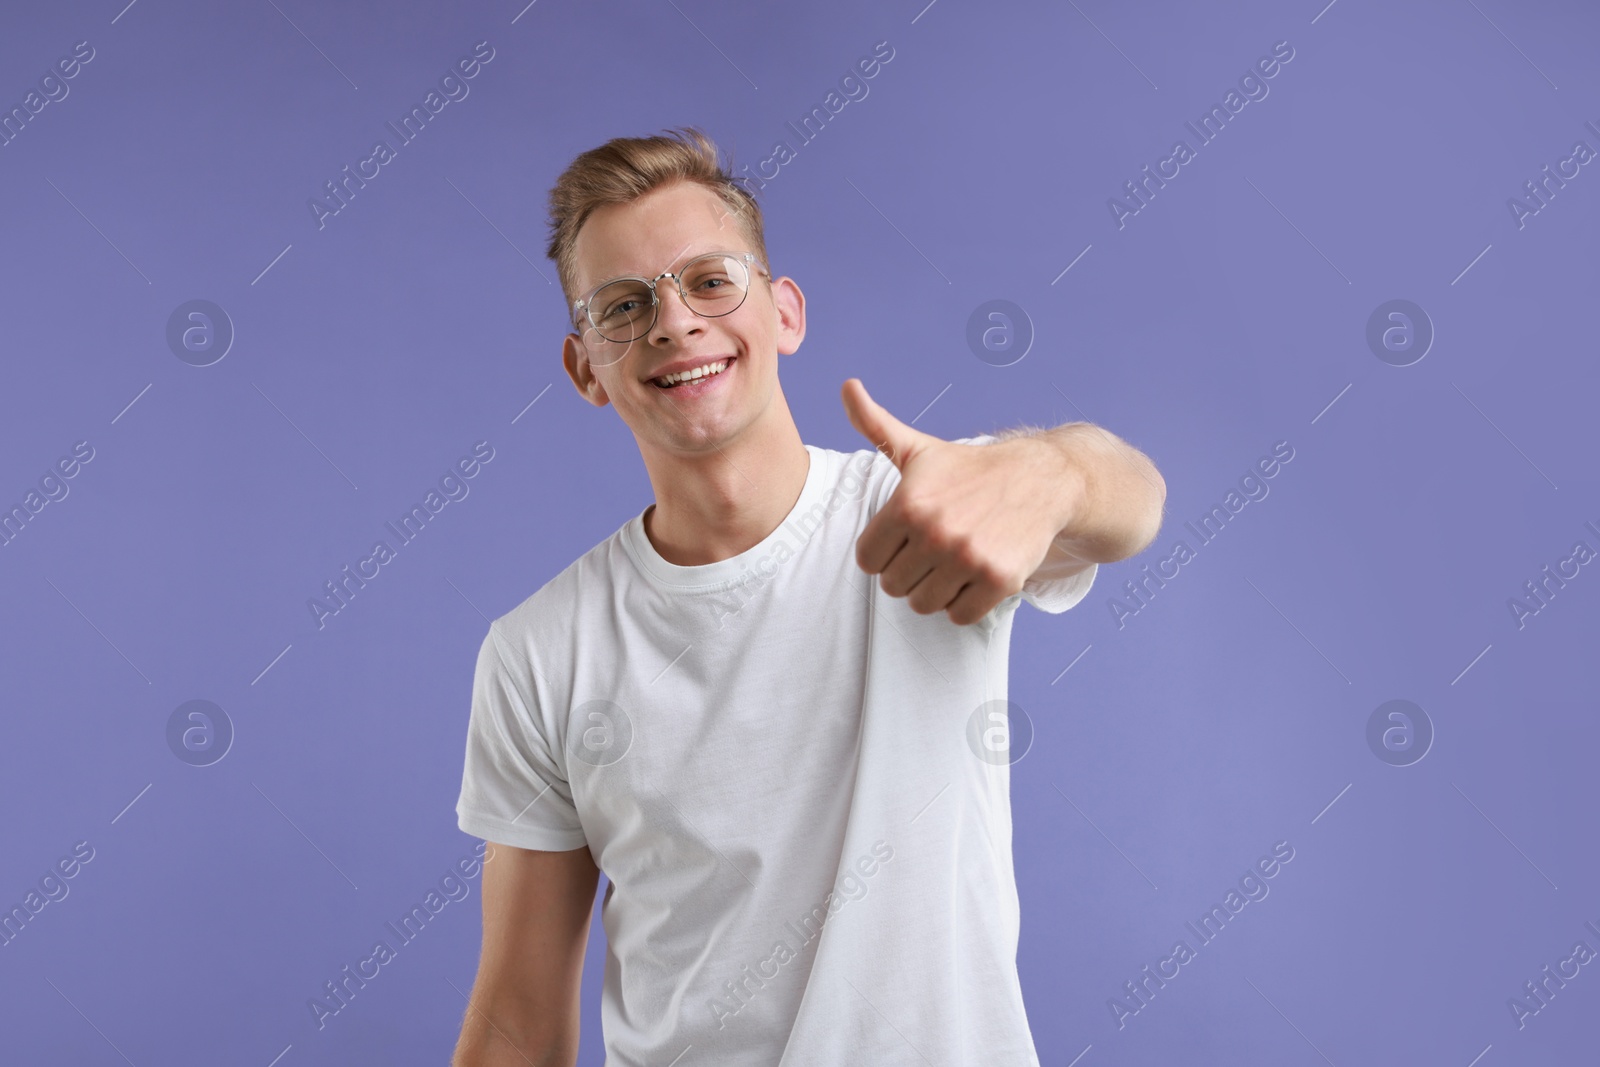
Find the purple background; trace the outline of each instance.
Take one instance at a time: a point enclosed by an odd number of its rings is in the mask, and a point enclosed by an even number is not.
[[[1149,453],[1170,487],[1163,533],[1145,556],[1103,568],[1088,600],[1061,617],[1018,610],[1011,687],[1038,735],[1013,777],[1023,987],[1042,1063],[1555,1064],[1596,1055],[1600,965],[1590,964],[1520,1030],[1506,1002],[1600,923],[1594,726],[1600,566],[1588,565],[1520,628],[1507,602],[1581,540],[1600,550],[1594,421],[1597,166],[1587,166],[1520,228],[1507,202],[1581,140],[1600,150],[1595,8],[1573,2],[1078,4],[541,4],[75,3],[8,19],[0,40],[0,105],[9,110],[81,39],[96,55],[0,154],[5,257],[0,502],[9,509],[80,439],[95,456],[0,554],[5,611],[0,904],[9,909],[80,839],[96,855],[0,954],[0,1060],[79,1064],[439,1064],[453,1049],[480,948],[478,880],[320,1031],[306,1004],[477,843],[454,827],[472,666],[485,627],[649,503],[649,484],[627,428],[576,396],[558,362],[564,310],[544,248],[546,190],[574,155],[607,139],[696,122],[752,169],[783,139],[796,153],[762,192],[772,264],[808,294],[809,336],[781,373],[805,441],[862,449],[838,399],[848,376],[917,428],[951,439],[1014,424],[1093,420]],[[456,501],[320,631],[306,604],[481,439],[496,453]],[[320,230],[307,204],[482,39],[495,50],[470,87]],[[1270,886],[1120,1030],[1107,1004],[1280,840],[1296,849]],[[1283,39],[1295,58],[1121,229],[1107,204]],[[1388,766],[1367,746],[1367,718],[1391,698],[1417,702],[1437,733],[1420,763]],[[237,333],[225,359],[196,368],[167,347],[167,318],[197,297],[222,306]],[[237,732],[224,760],[194,768],[167,747],[167,719],[194,698],[219,704]],[[1368,316],[1397,297],[1420,304],[1437,336],[1419,363],[1390,366],[1365,341]],[[994,367],[967,346],[968,316],[994,298],[1023,307],[1035,337],[1021,362]],[[1295,456],[1209,545],[1185,530],[1281,440]],[[788,129],[883,39],[895,56],[809,145]],[[1182,538],[1196,556],[1120,628],[1108,602]],[[600,1064],[598,918],[585,974],[582,1064]]]

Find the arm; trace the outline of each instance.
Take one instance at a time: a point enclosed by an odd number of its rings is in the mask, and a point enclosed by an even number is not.
[[[902,423],[869,396],[859,379],[848,379],[841,394],[852,423],[902,474],[892,494],[868,523],[857,542],[857,563],[867,574],[881,574],[880,585],[889,596],[907,596],[909,606],[922,615],[942,610],[958,625],[973,624],[1035,576],[1065,578],[1101,562],[1115,562],[1141,552],[1158,534],[1167,490],[1159,472],[1141,452],[1092,423],[1065,424],[1048,431],[1005,431],[982,449],[952,444]]]
[[[534,851],[495,843],[482,871],[483,943],[477,976],[451,1067],[570,1067],[576,1062],[579,1037],[581,975],[599,872],[587,847],[563,852]]]
[[[1024,426],[1000,431],[994,443],[1025,438],[1034,443],[1051,447],[1040,450],[1059,473],[1052,479],[1065,490],[1047,498],[1047,503],[1069,509],[1040,569],[1059,574],[1085,569],[1091,562],[1108,563],[1132,557],[1146,549],[1159,533],[1166,495],[1165,479],[1146,455],[1112,433],[1092,423],[1068,423],[1047,430]]]

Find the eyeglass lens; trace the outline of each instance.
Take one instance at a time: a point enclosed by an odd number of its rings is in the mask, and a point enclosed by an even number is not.
[[[718,317],[731,313],[741,305],[748,291],[748,269],[740,256],[728,253],[713,253],[691,260],[678,275],[683,296],[692,310],[703,317]],[[657,309],[650,288],[639,279],[623,279],[601,287],[591,298],[587,310],[591,324],[608,340],[618,342],[637,340],[653,325]]]

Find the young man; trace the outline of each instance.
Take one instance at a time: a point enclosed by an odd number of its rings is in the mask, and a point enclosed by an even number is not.
[[[572,320],[562,359],[579,394],[596,406],[611,405],[636,437],[656,501],[491,626],[476,660],[458,826],[495,844],[483,877],[484,943],[454,1063],[460,1066],[574,1064],[579,1031],[579,982],[599,869],[610,880],[601,912],[608,943],[601,1014],[608,1066],[720,1064],[838,1067],[845,1064],[1038,1065],[1014,962],[1020,921],[1012,866],[1006,690],[1011,620],[1019,600],[1059,613],[1085,597],[1100,563],[1131,557],[1156,537],[1166,489],[1143,454],[1089,423],[946,442],[900,423],[851,378],[842,402],[870,446],[849,454],[803,443],[779,383],[778,356],[796,353],[805,335],[805,298],[795,281],[769,274],[760,210],[697,129],[615,140],[577,157],[551,192],[551,245]],[[867,269],[863,302],[899,300],[901,282]]]

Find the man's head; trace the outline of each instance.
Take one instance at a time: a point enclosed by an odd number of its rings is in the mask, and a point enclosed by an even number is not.
[[[575,158],[551,191],[549,257],[556,261],[572,331],[563,342],[563,362],[578,391],[597,406],[611,403],[645,448],[675,453],[706,451],[774,418],[792,422],[777,382],[777,355],[795,352],[804,338],[804,297],[793,280],[769,274],[760,207],[718,162],[716,146],[692,126],[668,136],[614,139]],[[709,252],[753,253],[747,264],[747,294],[734,312],[705,318],[686,306],[672,277],[657,280],[655,322],[633,341],[606,341],[575,303],[588,300],[599,285],[627,275],[650,280],[669,270],[676,275],[688,261]],[[730,360],[714,382],[663,389],[653,381],[667,369]],[[704,290],[710,293],[724,283],[713,279]]]

